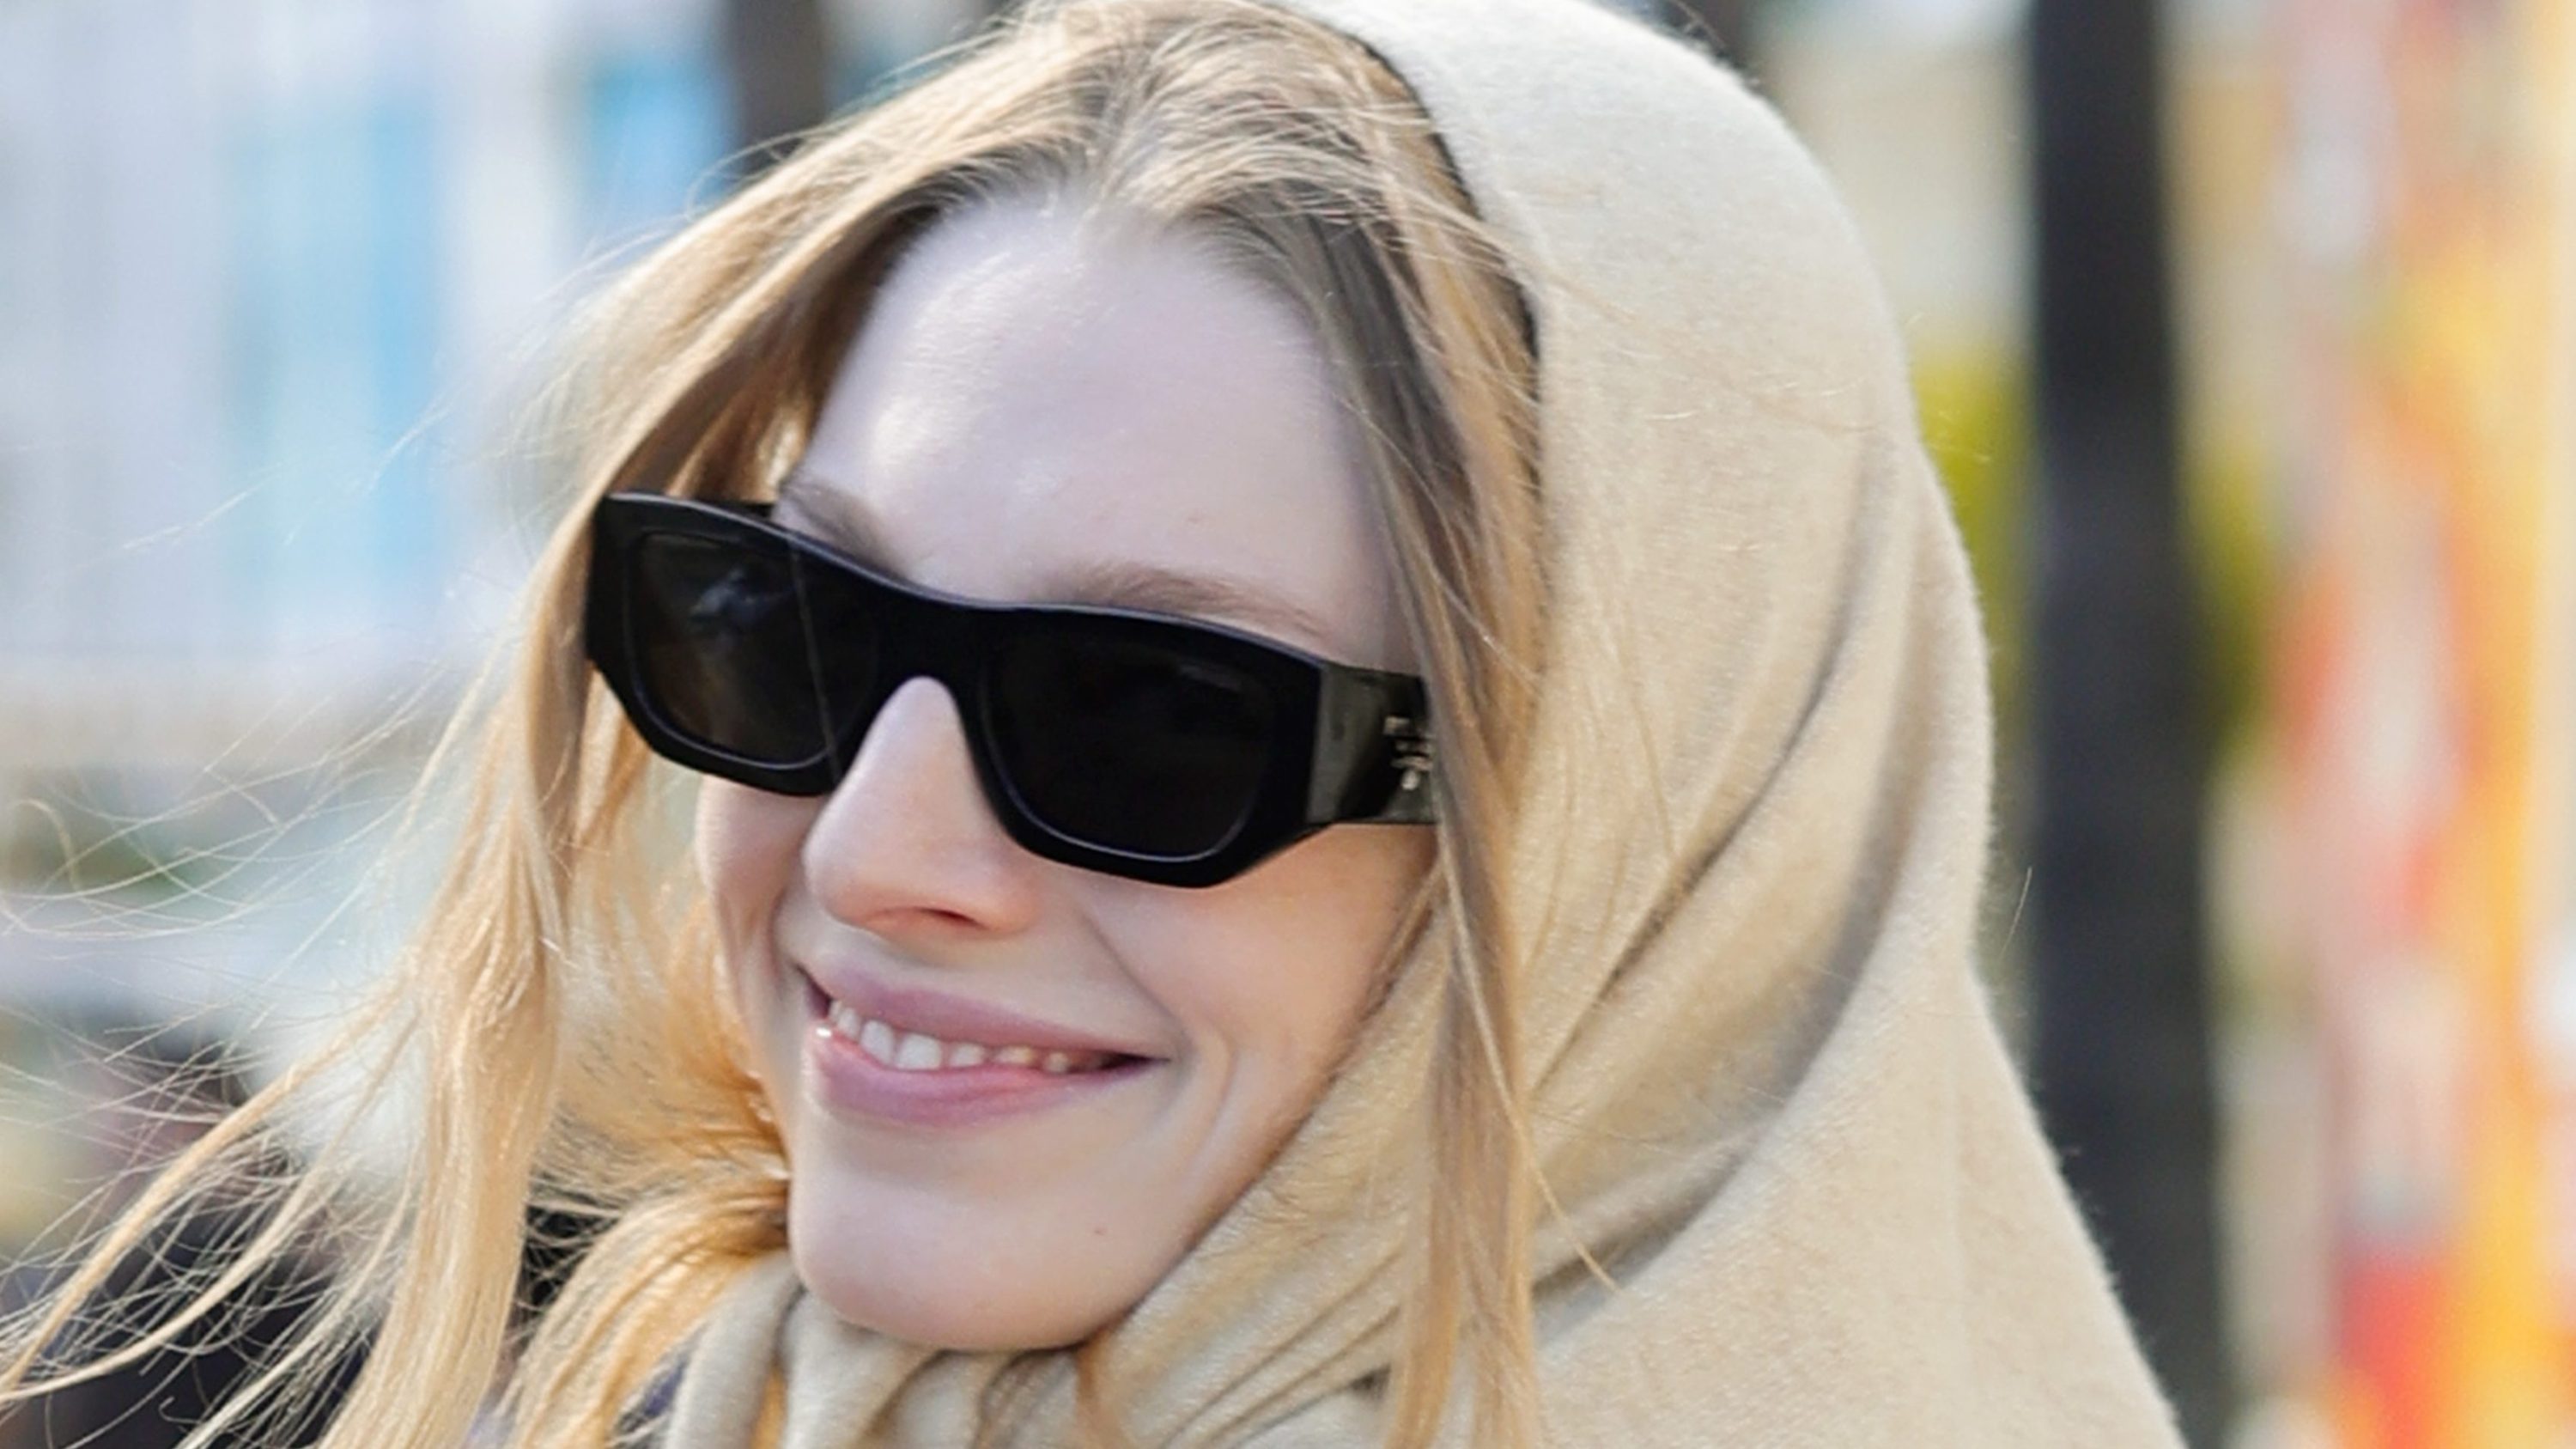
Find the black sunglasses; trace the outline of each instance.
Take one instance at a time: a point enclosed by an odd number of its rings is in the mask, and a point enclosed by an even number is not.
[[[1430,756],[1421,679],[1330,662],[1235,629],[1115,608],[995,605],[953,598],[886,578],[825,543],[771,522],[767,505],[615,492],[595,508],[585,624],[586,650],[648,747],[678,764],[774,793],[815,796],[834,789],[894,689],[915,676],[937,679],[958,703],[974,765],[991,808],[1014,840],[1038,856],[1120,876],[1172,886],[1213,886],[1332,822],[1422,823],[1431,820]]]

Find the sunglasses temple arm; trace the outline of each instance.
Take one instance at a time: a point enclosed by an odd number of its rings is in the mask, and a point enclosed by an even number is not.
[[[1318,709],[1315,761],[1308,803],[1308,823],[1428,823],[1435,819],[1432,745],[1417,686],[1341,676],[1328,679]]]

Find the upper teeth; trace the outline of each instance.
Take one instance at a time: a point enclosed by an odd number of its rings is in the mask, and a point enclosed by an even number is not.
[[[949,1042],[918,1031],[899,1030],[880,1020],[867,1018],[845,1003],[832,1002],[827,1019],[834,1034],[851,1041],[878,1063],[903,1071],[925,1071],[986,1065],[1033,1067],[1051,1074],[1097,1069],[1112,1060],[1110,1054],[1096,1051],[1043,1050],[1021,1045],[995,1047],[973,1042]]]

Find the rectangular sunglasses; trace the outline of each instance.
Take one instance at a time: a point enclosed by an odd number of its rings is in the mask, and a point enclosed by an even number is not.
[[[772,522],[768,505],[613,492],[593,512],[585,649],[647,746],[670,761],[769,792],[814,797],[835,788],[894,689],[916,676],[937,679],[956,701],[974,767],[992,811],[1018,845],[1051,860],[1156,884],[1198,887],[1220,883],[1330,823],[1427,823],[1432,817],[1424,686],[1418,677],[1343,665],[1225,626],[1109,607],[996,605],[951,597],[887,578],[826,543]]]

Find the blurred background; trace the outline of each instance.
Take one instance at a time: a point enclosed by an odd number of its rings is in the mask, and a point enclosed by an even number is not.
[[[1987,597],[2004,747],[1989,964],[2051,1131],[2196,1447],[2576,1446],[2576,0],[1637,0],[1645,14],[1709,38],[1783,108],[1845,191],[1890,286],[1912,350],[1924,426],[1953,490]],[[516,419],[539,385],[549,334],[618,263],[758,168],[766,141],[824,119],[983,18],[984,0],[9,0],[0,30],[0,1264],[169,1134],[153,1085],[182,1076],[217,1108],[327,1028],[420,896],[374,849],[456,695],[503,625],[553,497]],[[171,1443],[157,1412],[93,1442]]]

